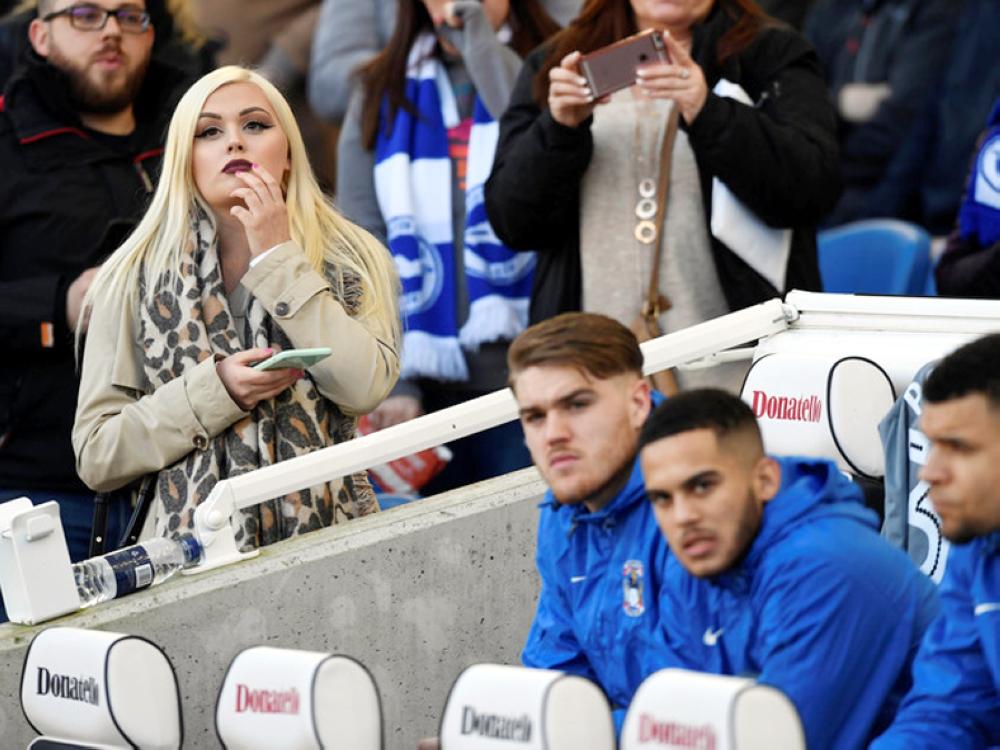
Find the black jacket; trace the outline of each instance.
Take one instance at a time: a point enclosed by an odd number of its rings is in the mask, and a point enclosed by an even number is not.
[[[762,220],[775,227],[792,227],[794,231],[785,288],[820,289],[815,243],[815,226],[836,201],[840,188],[835,118],[814,51],[801,36],[784,26],[767,27],[745,50],[718,66],[715,46],[732,22],[718,6],[703,23],[693,28],[692,58],[702,67],[710,90],[722,77],[742,86],[759,106],[752,108],[710,93],[700,114],[686,130],[697,161],[707,222],[711,216],[712,177],[717,177]],[[532,82],[548,51],[544,46],[528,57],[500,126],[500,137],[492,174],[486,186],[486,207],[493,229],[511,248],[540,251],[530,314],[533,322],[580,307],[579,210],[580,183],[593,153],[589,120],[576,129],[560,125],[532,99]],[[712,236],[713,259],[730,310],[736,310],[777,296],[780,292]]]
[[[864,216],[865,192],[879,187],[891,162],[925,104],[935,92],[947,68],[950,47],[962,4],[953,0],[819,0],[809,14],[803,31],[815,46],[835,101],[845,85],[856,83],[871,84],[884,83],[890,86],[891,94],[881,102],[869,120],[855,124],[841,118],[838,125],[846,192],[843,200],[826,223],[836,225]],[[984,77],[992,65],[992,51],[981,62]]]
[[[152,62],[136,105],[137,129],[130,138],[117,143],[86,130],[69,103],[66,80],[57,69],[29,53],[5,88],[0,112],[0,304],[0,487],[87,491],[77,477],[70,439],[78,388],[72,337],[66,322],[65,299],[69,284],[84,270],[101,262],[126,236],[146,207],[159,168],[166,125],[184,80],[179,72]]]

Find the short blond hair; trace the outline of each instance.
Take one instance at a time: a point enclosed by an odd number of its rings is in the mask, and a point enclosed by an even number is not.
[[[610,317],[594,313],[573,312],[561,314],[527,328],[511,344],[508,351],[509,383],[513,389],[518,374],[530,366],[569,366],[602,380],[626,373],[642,374],[643,357],[637,338],[630,329]]]

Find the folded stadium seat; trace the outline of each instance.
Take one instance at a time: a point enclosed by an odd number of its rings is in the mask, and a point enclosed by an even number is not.
[[[624,721],[620,745],[621,750],[642,750],[661,747],[748,750],[779,748],[783,750],[806,750],[804,731],[795,706],[785,694],[773,686],[758,684],[754,678],[726,676],[679,669],[663,669],[647,677],[636,692]]]
[[[241,650],[230,663],[219,692],[215,713],[216,733],[223,747],[232,750],[314,750],[318,748],[349,748],[353,750],[382,750],[385,746],[381,697],[373,675],[363,664],[348,656],[302,650],[257,646]]]
[[[919,226],[895,219],[875,219],[855,222],[821,232],[817,236],[819,266],[824,290],[828,292],[892,295],[926,295],[930,270],[930,238],[926,231]]]
[[[557,671],[481,663],[466,668],[455,681],[449,693],[439,728],[440,750],[479,750],[483,748],[517,747],[544,748],[548,750],[612,750],[615,746],[615,728],[607,698],[596,684],[585,678]]]
[[[885,458],[878,429],[879,423],[892,407],[895,400],[895,390],[887,373],[873,361],[862,357],[827,356],[816,354],[774,353],[758,359],[750,366],[740,395],[752,408],[760,426],[766,450],[771,454],[813,456],[831,459],[861,487],[868,505],[882,517],[884,497],[883,483]]]

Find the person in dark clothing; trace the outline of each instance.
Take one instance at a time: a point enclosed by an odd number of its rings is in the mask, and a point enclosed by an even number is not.
[[[969,176],[966,194],[959,213],[958,225],[949,237],[945,250],[935,270],[939,294],[943,296],[1000,298],[1000,98],[995,103]]]
[[[566,311],[582,309],[609,314],[625,324],[638,314],[652,254],[648,245],[633,247],[632,207],[637,183],[640,195],[654,183],[670,110],[681,112],[669,176],[669,209],[663,231],[651,240],[664,243],[661,292],[673,306],[659,318],[661,328],[670,331],[769,299],[789,288],[820,289],[813,228],[834,204],[840,191],[834,117],[814,52],[801,36],[765,16],[751,1],[735,0],[678,3],[674,10],[642,0],[589,0],[573,24],[527,58],[502,121],[497,156],[486,189],[487,212],[497,235],[512,248],[539,251],[531,306],[532,322]],[[578,71],[579,56],[646,28],[661,32],[673,63],[645,65],[638,85],[594,103]],[[745,236],[748,223],[767,236],[768,253],[735,247],[717,235]],[[724,219],[719,194],[745,209],[743,224]]]
[[[871,189],[850,189],[845,193],[837,210],[838,215],[854,219],[894,217],[922,225],[934,236],[946,236],[954,227],[966,180],[969,156],[975,149],[978,136],[1000,91],[1000,65],[983,65],[984,59],[989,61],[1000,43],[1000,4],[993,0],[963,0],[957,16],[955,36],[940,85],[927,98],[926,104],[888,165],[883,178]]]
[[[145,6],[155,33],[153,45],[153,59],[159,59],[174,67],[180,68],[191,78],[195,78],[214,69],[217,44],[202,39],[185,19],[175,19],[168,7],[168,0],[148,0]],[[4,87],[19,64],[21,57],[29,46],[28,27],[36,15],[36,3],[11,3],[4,9],[0,9],[0,91]]]
[[[0,336],[6,353],[0,365],[0,501],[27,494],[35,503],[58,499],[72,559],[87,556],[94,497],[77,476],[70,438],[77,398],[78,380],[74,359],[74,330],[86,331],[87,320],[80,320],[81,302],[98,265],[127,235],[144,210],[158,173],[166,123],[185,82],[181,72],[150,60],[154,33],[141,1],[125,6],[102,0],[84,5],[65,0],[43,0],[29,28],[31,46],[0,99],[0,266]]]
[[[826,71],[827,79],[837,110],[845,193],[825,224],[838,225],[867,215],[865,194],[879,190],[891,163],[930,98],[936,92],[947,64],[958,15],[951,0],[819,0],[807,16],[804,33],[814,45]]]

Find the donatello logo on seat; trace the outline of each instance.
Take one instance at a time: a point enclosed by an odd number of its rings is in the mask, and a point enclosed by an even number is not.
[[[78,701],[96,706],[100,704],[100,686],[96,678],[86,675],[76,676],[54,673],[44,666],[37,666],[37,695],[49,695],[56,698]]]

